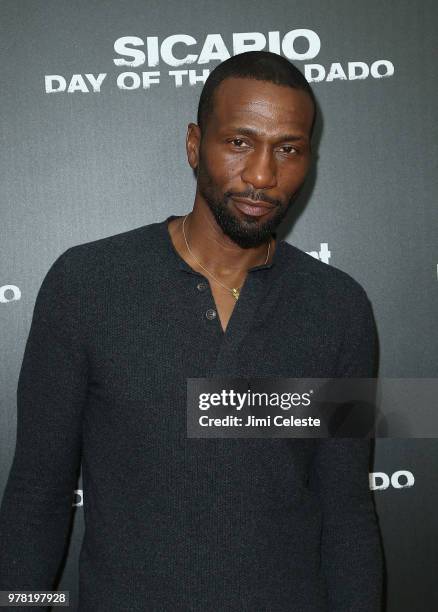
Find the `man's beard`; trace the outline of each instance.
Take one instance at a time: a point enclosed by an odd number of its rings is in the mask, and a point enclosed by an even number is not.
[[[230,211],[231,202],[230,197],[231,195],[264,201],[251,193],[235,193],[226,192],[222,194],[215,186],[200,158],[197,173],[198,190],[207,203],[217,223],[225,234],[242,248],[256,247],[268,241],[286,215],[292,202],[297,194],[297,192],[292,195],[288,202],[284,204],[280,201],[264,196],[265,201],[274,206],[274,210],[268,213],[269,217],[266,221],[259,220],[259,218],[247,216],[241,219]]]

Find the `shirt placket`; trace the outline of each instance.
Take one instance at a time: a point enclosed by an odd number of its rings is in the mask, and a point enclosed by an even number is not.
[[[267,269],[258,269],[249,272],[237,302],[230,318],[225,332],[223,331],[211,289],[207,279],[194,271],[186,271],[194,277],[189,279],[194,286],[194,297],[196,301],[195,308],[199,308],[199,318],[203,320],[203,326],[205,330],[207,339],[211,336],[211,341],[217,343],[218,349],[216,360],[208,366],[209,377],[225,377],[235,375],[238,371],[238,361],[239,351],[244,350],[245,339],[251,334],[251,329],[255,321],[265,312],[267,304],[263,304],[264,298],[269,292],[269,285],[273,280],[274,271]]]
[[[179,272],[187,274],[187,281],[190,285],[189,292],[195,301],[195,309],[199,308],[199,320],[205,334],[206,341],[214,342],[218,347],[217,358],[210,363],[206,365],[206,376],[213,377],[228,377],[238,373],[238,359],[239,351],[243,349],[244,340],[248,335],[255,320],[262,316],[266,316],[267,303],[264,303],[264,297],[269,294],[270,286],[280,270],[278,262],[279,256],[276,252],[276,263],[265,264],[251,268],[248,272],[238,300],[234,307],[225,332],[223,331],[215,302],[208,279],[200,273],[192,269],[176,252],[170,245],[177,261]],[[276,247],[281,249],[281,244]]]

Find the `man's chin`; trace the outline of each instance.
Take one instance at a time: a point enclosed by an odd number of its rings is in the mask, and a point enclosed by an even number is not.
[[[235,224],[228,224],[222,228],[225,234],[235,242],[242,248],[252,248],[257,247],[266,242],[270,239],[272,232],[271,227],[269,223],[263,223],[252,218],[249,221],[237,219]]]
[[[235,209],[229,198],[226,205],[217,203],[205,198],[209,207],[213,214],[217,223],[223,232],[227,236],[242,248],[254,248],[268,242],[280,221],[277,222],[278,216],[277,210],[274,218],[271,214],[266,215],[266,220],[261,217],[253,217],[243,214]]]

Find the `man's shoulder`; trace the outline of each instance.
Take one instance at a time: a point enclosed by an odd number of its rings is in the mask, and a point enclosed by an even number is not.
[[[148,247],[155,246],[154,242],[159,238],[161,222],[155,222],[125,231],[90,241],[80,243],[70,247],[67,251],[71,257],[91,257],[95,256],[118,257],[125,254],[131,257],[136,251],[140,254],[144,253],[144,249]]]
[[[110,271],[117,267],[129,265],[134,266],[146,257],[153,259],[155,255],[160,255],[159,246],[163,244],[160,240],[160,228],[163,222],[155,222],[115,234],[71,246],[61,253],[55,263],[62,262],[72,274],[76,268],[80,271],[86,270],[101,273],[106,270]]]
[[[101,238],[73,245],[60,253],[55,259],[49,268],[44,278],[43,288],[69,287],[71,291],[86,291],[86,287],[94,291],[99,286],[106,286],[110,283],[118,283],[125,280],[141,269],[156,270],[160,268],[160,263],[163,259],[163,255],[162,222],[155,222]]]
[[[301,286],[306,287],[311,294],[331,299],[346,301],[354,297],[359,300],[368,299],[367,293],[361,283],[348,273],[338,267],[323,262],[285,241],[283,241],[285,254],[286,266],[285,272],[288,279],[289,277],[291,287],[295,289],[296,279],[300,281]]]

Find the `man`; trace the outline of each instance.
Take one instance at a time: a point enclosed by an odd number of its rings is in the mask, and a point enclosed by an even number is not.
[[[370,304],[362,287],[345,273],[316,260],[276,237],[276,230],[308,173],[315,112],[314,96],[304,76],[283,57],[262,51],[239,54],[217,66],[204,85],[199,104],[197,125],[189,123],[186,143],[188,160],[198,177],[193,211],[107,238],[69,248],[51,265],[38,294],[18,385],[18,417],[16,450],[0,513],[0,588],[5,589],[51,589],[66,543],[74,488],[82,459],[85,531],[79,562],[80,611],[170,611],[371,612],[379,609],[382,563],[377,522],[368,483],[369,441],[357,439],[188,439],[186,433],[186,382],[188,377],[373,377],[375,334]]]

